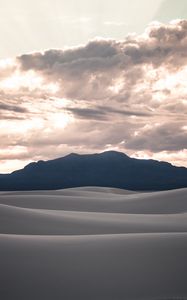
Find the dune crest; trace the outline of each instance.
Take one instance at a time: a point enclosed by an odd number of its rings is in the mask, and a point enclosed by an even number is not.
[[[180,299],[187,299],[187,283],[186,279],[187,267],[187,189],[158,192],[133,192],[110,188],[83,187],[53,191],[11,192],[0,192],[0,245],[1,275],[0,293],[3,300],[24,300],[59,299],[72,300],[76,299],[87,300],[103,300]]]

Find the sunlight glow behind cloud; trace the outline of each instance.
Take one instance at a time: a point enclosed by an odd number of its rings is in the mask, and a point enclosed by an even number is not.
[[[186,158],[187,141],[186,137],[187,115],[187,90],[186,86],[187,66],[187,21],[179,20],[168,24],[152,23],[142,35],[129,35],[122,40],[101,38],[92,40],[86,44],[74,47],[35,52],[19,55],[13,60],[1,60],[0,65],[0,129],[2,170],[11,171],[23,163],[18,163],[18,159],[24,163],[33,160],[54,158],[72,152],[90,153],[112,149],[119,150],[136,157],[153,158],[161,160],[166,160],[178,165],[186,165]]]

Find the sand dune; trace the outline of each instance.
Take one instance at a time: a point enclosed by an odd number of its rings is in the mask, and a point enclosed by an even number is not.
[[[125,214],[103,213],[78,212],[72,211],[64,211],[28,209],[21,208],[3,205],[0,205],[0,214],[2,215],[0,222],[1,233],[8,234],[55,235],[74,235],[103,234],[134,233],[167,232],[187,232],[187,213],[164,215]]]
[[[122,190],[120,194],[118,189],[107,189],[99,188],[95,188],[95,192],[86,188],[78,188],[76,193],[76,189],[70,189],[57,191],[31,192],[14,192],[0,193],[0,203],[2,204],[27,208],[32,208],[39,209],[75,211],[96,212],[144,214],[170,214],[174,213],[187,212],[187,203],[186,199],[187,189],[183,189],[170,191],[146,193],[129,193]]]
[[[54,191],[14,192],[0,192],[0,299],[5,300],[61,300],[100,300],[173,299],[187,299],[187,189],[160,192],[144,193],[133,192],[116,189],[88,187]]]

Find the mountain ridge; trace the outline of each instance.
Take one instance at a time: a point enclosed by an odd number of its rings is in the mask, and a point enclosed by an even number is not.
[[[46,161],[39,160],[38,162],[33,162],[27,165],[22,169],[14,171],[9,174],[0,174],[0,190],[37,190],[48,189],[46,190],[60,189],[83,186],[101,186],[119,188],[133,190],[166,190],[187,187],[187,168],[183,167],[177,167],[167,162],[161,162],[154,160],[148,160],[132,158],[122,152],[112,151],[106,151],[106,152],[91,154],[83,154],[71,153],[66,156]]]

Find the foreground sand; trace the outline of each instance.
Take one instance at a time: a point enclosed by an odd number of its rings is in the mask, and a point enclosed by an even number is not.
[[[72,300],[115,300],[148,299],[187,299],[187,189],[150,193],[135,193],[116,189],[104,188],[88,188],[65,189],[60,191],[10,192],[0,192],[0,299],[5,300],[49,300],[57,299]]]

